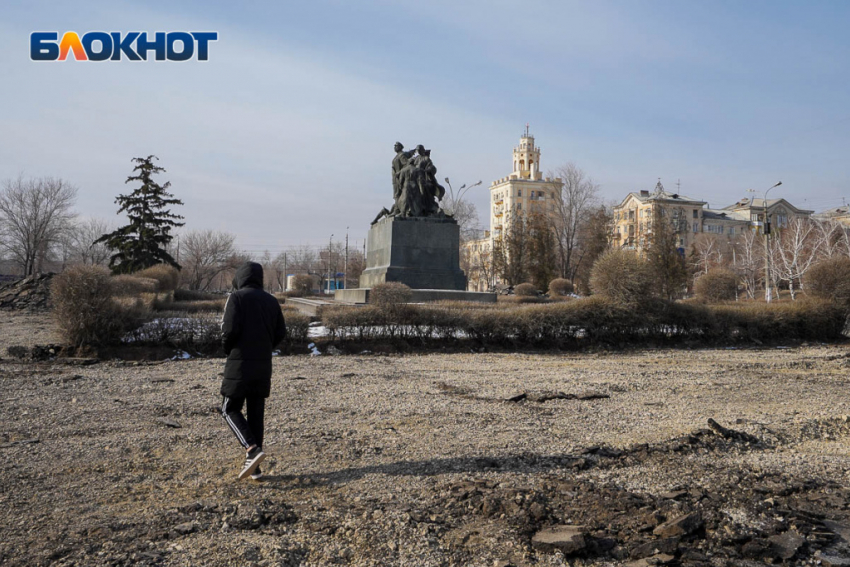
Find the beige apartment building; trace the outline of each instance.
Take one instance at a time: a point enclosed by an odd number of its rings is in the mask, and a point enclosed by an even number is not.
[[[541,172],[541,148],[536,146],[534,137],[530,135],[527,127],[518,145],[513,149],[512,172],[507,176],[493,181],[490,186],[489,231],[483,238],[464,243],[462,253],[468,256],[471,266],[482,265],[481,262],[492,261],[492,254],[499,240],[510,231],[512,220],[519,215],[538,213],[555,217],[557,213],[556,202],[562,184],[561,179],[544,178]],[[491,288],[499,282],[492,269],[473,269],[467,275],[469,283],[468,290],[481,291]]]
[[[493,269],[493,242],[490,236],[490,231],[485,230],[482,238],[467,241],[461,244],[461,267],[467,275],[468,284],[467,291],[486,291],[493,288],[495,284],[495,279]]]
[[[829,220],[836,221],[846,228],[850,228],[850,207],[844,206],[825,211],[814,215],[816,219],[825,221]]]
[[[700,233],[723,235],[732,238],[750,229],[760,227],[764,218],[765,204],[763,199],[748,198],[721,209],[708,209],[705,201],[666,191],[659,180],[653,192],[643,191],[630,193],[614,210],[615,225],[611,241],[615,246],[641,251],[648,243],[653,215],[660,208],[663,216],[672,222],[677,240],[677,249],[685,255]],[[798,208],[782,198],[767,200],[767,214],[773,226],[780,229],[786,227],[790,219],[797,217],[810,217],[813,211]]]

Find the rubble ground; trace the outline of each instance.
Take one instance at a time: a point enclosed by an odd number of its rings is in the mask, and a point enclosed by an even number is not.
[[[6,359],[7,346],[49,342],[50,320],[18,313],[0,321],[0,378],[4,401],[0,445],[0,565],[295,565],[432,566],[679,565],[850,564],[850,348],[846,345],[816,345],[778,349],[640,350],[620,353],[363,355],[278,357],[267,412],[264,481],[235,481],[243,454],[218,413],[221,359],[75,364],[73,360],[38,362]]]

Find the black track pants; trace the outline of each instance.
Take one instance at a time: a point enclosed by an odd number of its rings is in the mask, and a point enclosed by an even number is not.
[[[222,414],[227,424],[232,430],[243,447],[247,448],[254,445],[262,448],[264,429],[264,416],[265,398],[259,397],[223,397]],[[242,408],[247,401],[247,420],[242,413]]]

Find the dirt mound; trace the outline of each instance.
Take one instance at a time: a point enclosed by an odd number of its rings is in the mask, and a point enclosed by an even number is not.
[[[47,273],[30,276],[18,281],[0,285],[0,310],[19,310],[38,311],[50,309],[50,284],[54,275],[53,273]]]

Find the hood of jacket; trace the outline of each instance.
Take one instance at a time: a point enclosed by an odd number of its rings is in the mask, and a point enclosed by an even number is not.
[[[263,285],[263,269],[260,264],[253,262],[247,262],[239,267],[233,280],[234,286],[237,290],[247,287],[254,287],[262,289]]]

